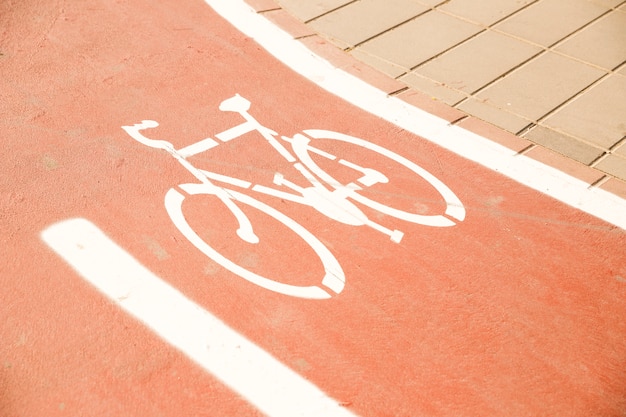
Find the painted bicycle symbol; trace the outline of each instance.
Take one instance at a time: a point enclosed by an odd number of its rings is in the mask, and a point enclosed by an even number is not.
[[[290,137],[282,136],[262,125],[248,113],[250,102],[238,94],[220,103],[220,111],[239,113],[245,122],[215,135],[216,139],[207,138],[177,150],[169,141],[148,139],[140,131],[158,126],[157,121],[145,120],[132,126],[121,126],[131,137],[149,147],[165,150],[200,182],[179,184],[179,190],[170,187],[165,196],[165,208],[174,224],[190,243],[215,262],[235,274],[263,288],[290,296],[312,299],[325,299],[341,292],[345,284],[345,275],[337,259],[317,237],[296,221],[275,208],[253,197],[254,193],[260,193],[311,207],[333,220],[348,225],[369,227],[388,236],[392,242],[400,243],[404,232],[389,228],[369,218],[359,206],[364,206],[378,212],[410,223],[438,227],[452,226],[465,219],[465,209],[455,194],[441,181],[424,169],[407,159],[383,147],[355,137],[327,130],[309,129]],[[213,243],[201,238],[191,226],[183,213],[183,200],[196,194],[216,197],[235,218],[238,224],[237,237],[251,245],[259,242],[255,228],[241,206],[257,209],[281,223],[301,238],[321,260],[324,270],[321,285],[305,286],[292,285],[256,273],[222,255]],[[273,178],[273,187],[253,184],[244,180],[196,168],[187,158],[254,131],[261,135],[272,147],[302,175],[308,185],[304,187],[296,185],[277,172]],[[322,143],[328,140],[352,144],[393,160],[430,184],[446,204],[443,214],[422,214],[401,208],[394,208],[363,195],[362,191],[377,184],[387,183],[390,179],[378,170],[351,162],[320,149]],[[357,178],[349,183],[338,181],[314,160],[313,156],[339,164],[352,170]]]

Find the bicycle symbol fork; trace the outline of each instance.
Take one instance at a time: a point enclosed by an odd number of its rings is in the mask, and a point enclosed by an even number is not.
[[[220,103],[219,110],[241,114],[244,122],[215,135],[215,139],[207,138],[177,150],[170,142],[146,138],[140,131],[158,126],[157,121],[145,120],[138,124],[122,127],[132,138],[147,146],[165,150],[193,175],[200,183],[182,184],[178,186],[189,196],[201,194],[216,196],[234,216],[238,223],[237,235],[246,243],[255,244],[260,242],[250,221],[238,203],[260,210],[285,225],[306,242],[315,252],[324,266],[325,274],[321,281],[322,286],[298,286],[288,284],[259,275],[236,264],[219,253],[190,227],[182,212],[182,203],[186,196],[172,187],[166,194],[165,206],[170,218],[187,239],[203,253],[230,271],[255,284],[273,291],[297,297],[318,299],[331,297],[328,289],[337,294],[344,290],[345,276],[339,263],[329,250],[310,232],[285,214],[243,192],[219,186],[215,182],[280,198],[312,207],[329,218],[345,224],[358,226],[365,225],[385,234],[394,242],[399,243],[404,235],[400,230],[392,230],[371,220],[354,202],[369,207],[382,213],[408,222],[438,227],[451,226],[464,219],[465,209],[454,193],[443,183],[427,171],[392,151],[358,138],[326,130],[304,130],[307,135],[297,134],[292,138],[281,136],[282,141],[290,144],[293,154],[277,138],[277,133],[261,124],[248,113],[250,102],[238,94]],[[364,188],[390,181],[384,174],[372,168],[364,167],[333,155],[311,145],[312,139],[329,139],[362,147],[396,161],[427,181],[437,190],[447,204],[443,215],[422,215],[390,207],[359,194]],[[273,184],[291,190],[287,192],[280,189],[252,184],[246,181],[199,169],[192,165],[187,158],[254,131],[260,133],[270,146],[295,168],[308,182],[309,186],[301,187],[286,179],[279,172],[274,175]],[[311,154],[334,161],[359,173],[359,178],[347,184],[343,184],[321,168],[312,158]]]

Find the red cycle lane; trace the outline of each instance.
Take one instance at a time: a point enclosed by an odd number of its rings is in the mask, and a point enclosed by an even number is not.
[[[341,408],[360,416],[620,415],[626,412],[626,344],[624,334],[626,260],[624,231],[466,160],[343,102],[292,72],[230,26],[201,1],[155,4],[140,0],[112,2],[91,0],[61,5],[33,1],[0,5],[0,18],[5,31],[0,48],[3,152],[1,203],[1,414],[9,416],[51,415],[259,415],[258,403],[193,361],[101,293],[43,241],[42,232],[69,219],[85,219],[155,275],[339,403]],[[355,182],[363,173],[323,155],[332,155],[385,174],[390,182],[361,187],[363,196],[433,219],[442,218],[452,225],[444,227],[409,222],[361,204],[312,207],[293,197],[256,192],[257,185],[295,195],[314,186],[296,163],[306,154],[323,171],[344,183]],[[243,278],[201,252],[175,225],[164,196],[184,196],[180,207],[189,226],[218,253],[248,271],[294,287],[319,286],[331,297],[317,300],[280,294]],[[255,203],[237,200],[231,190],[222,200],[209,192],[194,195],[178,185],[200,181],[176,159],[186,147],[207,138],[205,150],[185,159],[196,168],[243,181],[226,186],[255,199]],[[309,231],[340,266],[345,285],[321,286],[327,265],[306,239],[264,211],[256,201],[272,207]],[[242,111],[224,111],[223,101],[238,94],[251,102],[246,113],[270,130],[292,159],[255,130],[229,140],[217,135],[243,122]],[[382,149],[398,154],[435,176],[459,201],[463,208],[415,172],[371,150]],[[141,132],[146,138],[170,141],[176,152],[145,146],[121,127],[156,120]],[[233,202],[245,214],[259,242],[250,244],[235,233],[240,223],[227,202]],[[370,149],[328,138],[331,131],[372,142]],[[312,141],[306,146],[283,140],[304,132]],[[177,304],[164,302],[159,308],[178,318]],[[404,233],[399,243],[390,239],[394,229]],[[339,205],[343,200],[318,194]]]

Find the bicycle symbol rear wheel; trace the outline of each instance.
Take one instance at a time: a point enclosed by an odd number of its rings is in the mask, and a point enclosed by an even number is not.
[[[409,222],[423,225],[439,227],[453,226],[458,221],[463,221],[465,217],[465,208],[458,198],[443,182],[426,170],[409,160],[383,147],[355,137],[333,131],[317,129],[309,129],[303,131],[308,137],[313,138],[311,146],[293,148],[299,159],[316,175],[328,184],[334,184],[341,188],[341,183],[323,169],[311,158],[311,154],[323,149],[323,141],[327,139],[334,141],[348,143],[368,150],[394,161],[424,180],[436,191],[445,206],[443,214],[423,214],[402,208],[396,208],[365,196],[363,192],[359,190],[349,191],[348,197],[370,208],[387,215]],[[340,158],[336,158],[339,163],[348,166],[352,164]],[[335,156],[322,151],[326,158]]]
[[[302,226],[286,215],[254,198],[230,189],[226,190],[230,198],[237,202],[261,211],[284,225],[296,234],[310,246],[321,261],[324,269],[324,276],[320,279],[321,285],[301,286],[284,283],[260,275],[239,265],[218,252],[215,248],[196,233],[183,214],[183,202],[188,196],[205,195],[215,195],[214,188],[209,187],[205,184],[197,183],[179,184],[184,194],[172,187],[165,195],[165,207],[173,223],[188,240],[199,250],[208,257],[226,269],[252,283],[269,290],[286,295],[309,299],[327,299],[343,290],[345,283],[345,275],[337,260],[321,241]]]

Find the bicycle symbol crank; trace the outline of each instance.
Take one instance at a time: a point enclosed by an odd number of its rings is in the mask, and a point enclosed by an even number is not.
[[[310,299],[325,299],[341,292],[345,285],[345,275],[337,259],[318,238],[297,222],[278,210],[248,194],[252,191],[311,207],[331,219],[347,225],[368,226],[388,236],[393,242],[400,243],[404,234],[398,230],[392,230],[370,219],[358,205],[364,206],[389,216],[411,223],[437,227],[449,227],[465,219],[465,209],[455,194],[439,179],[409,160],[383,147],[355,137],[327,130],[310,129],[290,137],[282,136],[262,125],[248,113],[250,102],[238,94],[220,103],[220,111],[239,113],[245,122],[215,135],[216,139],[207,138],[177,150],[169,141],[148,139],[140,131],[157,127],[158,122],[146,120],[132,126],[121,126],[131,137],[144,145],[167,151],[200,182],[179,185],[180,191],[172,187],[165,195],[165,208],[174,224],[190,243],[211,259],[233,273],[263,288],[286,295]],[[237,236],[247,243],[256,244],[259,239],[250,220],[240,206],[257,209],[286,226],[310,246],[322,262],[324,273],[319,286],[301,286],[288,284],[262,276],[226,258],[196,233],[183,215],[182,204],[187,196],[202,195],[215,196],[232,214],[238,222]],[[356,145],[399,163],[426,181],[439,193],[447,207],[443,214],[425,215],[395,208],[366,197],[360,192],[377,184],[386,184],[389,178],[377,170],[342,159],[313,145],[318,139],[331,140]],[[280,173],[274,174],[273,183],[277,188],[256,184],[240,179],[197,168],[188,161],[189,157],[208,150],[253,131],[258,132],[272,148],[294,167],[310,185],[302,187],[288,180]],[[312,155],[333,161],[358,173],[355,181],[344,184],[325,171],[313,160]],[[283,143],[290,145],[290,151]]]

